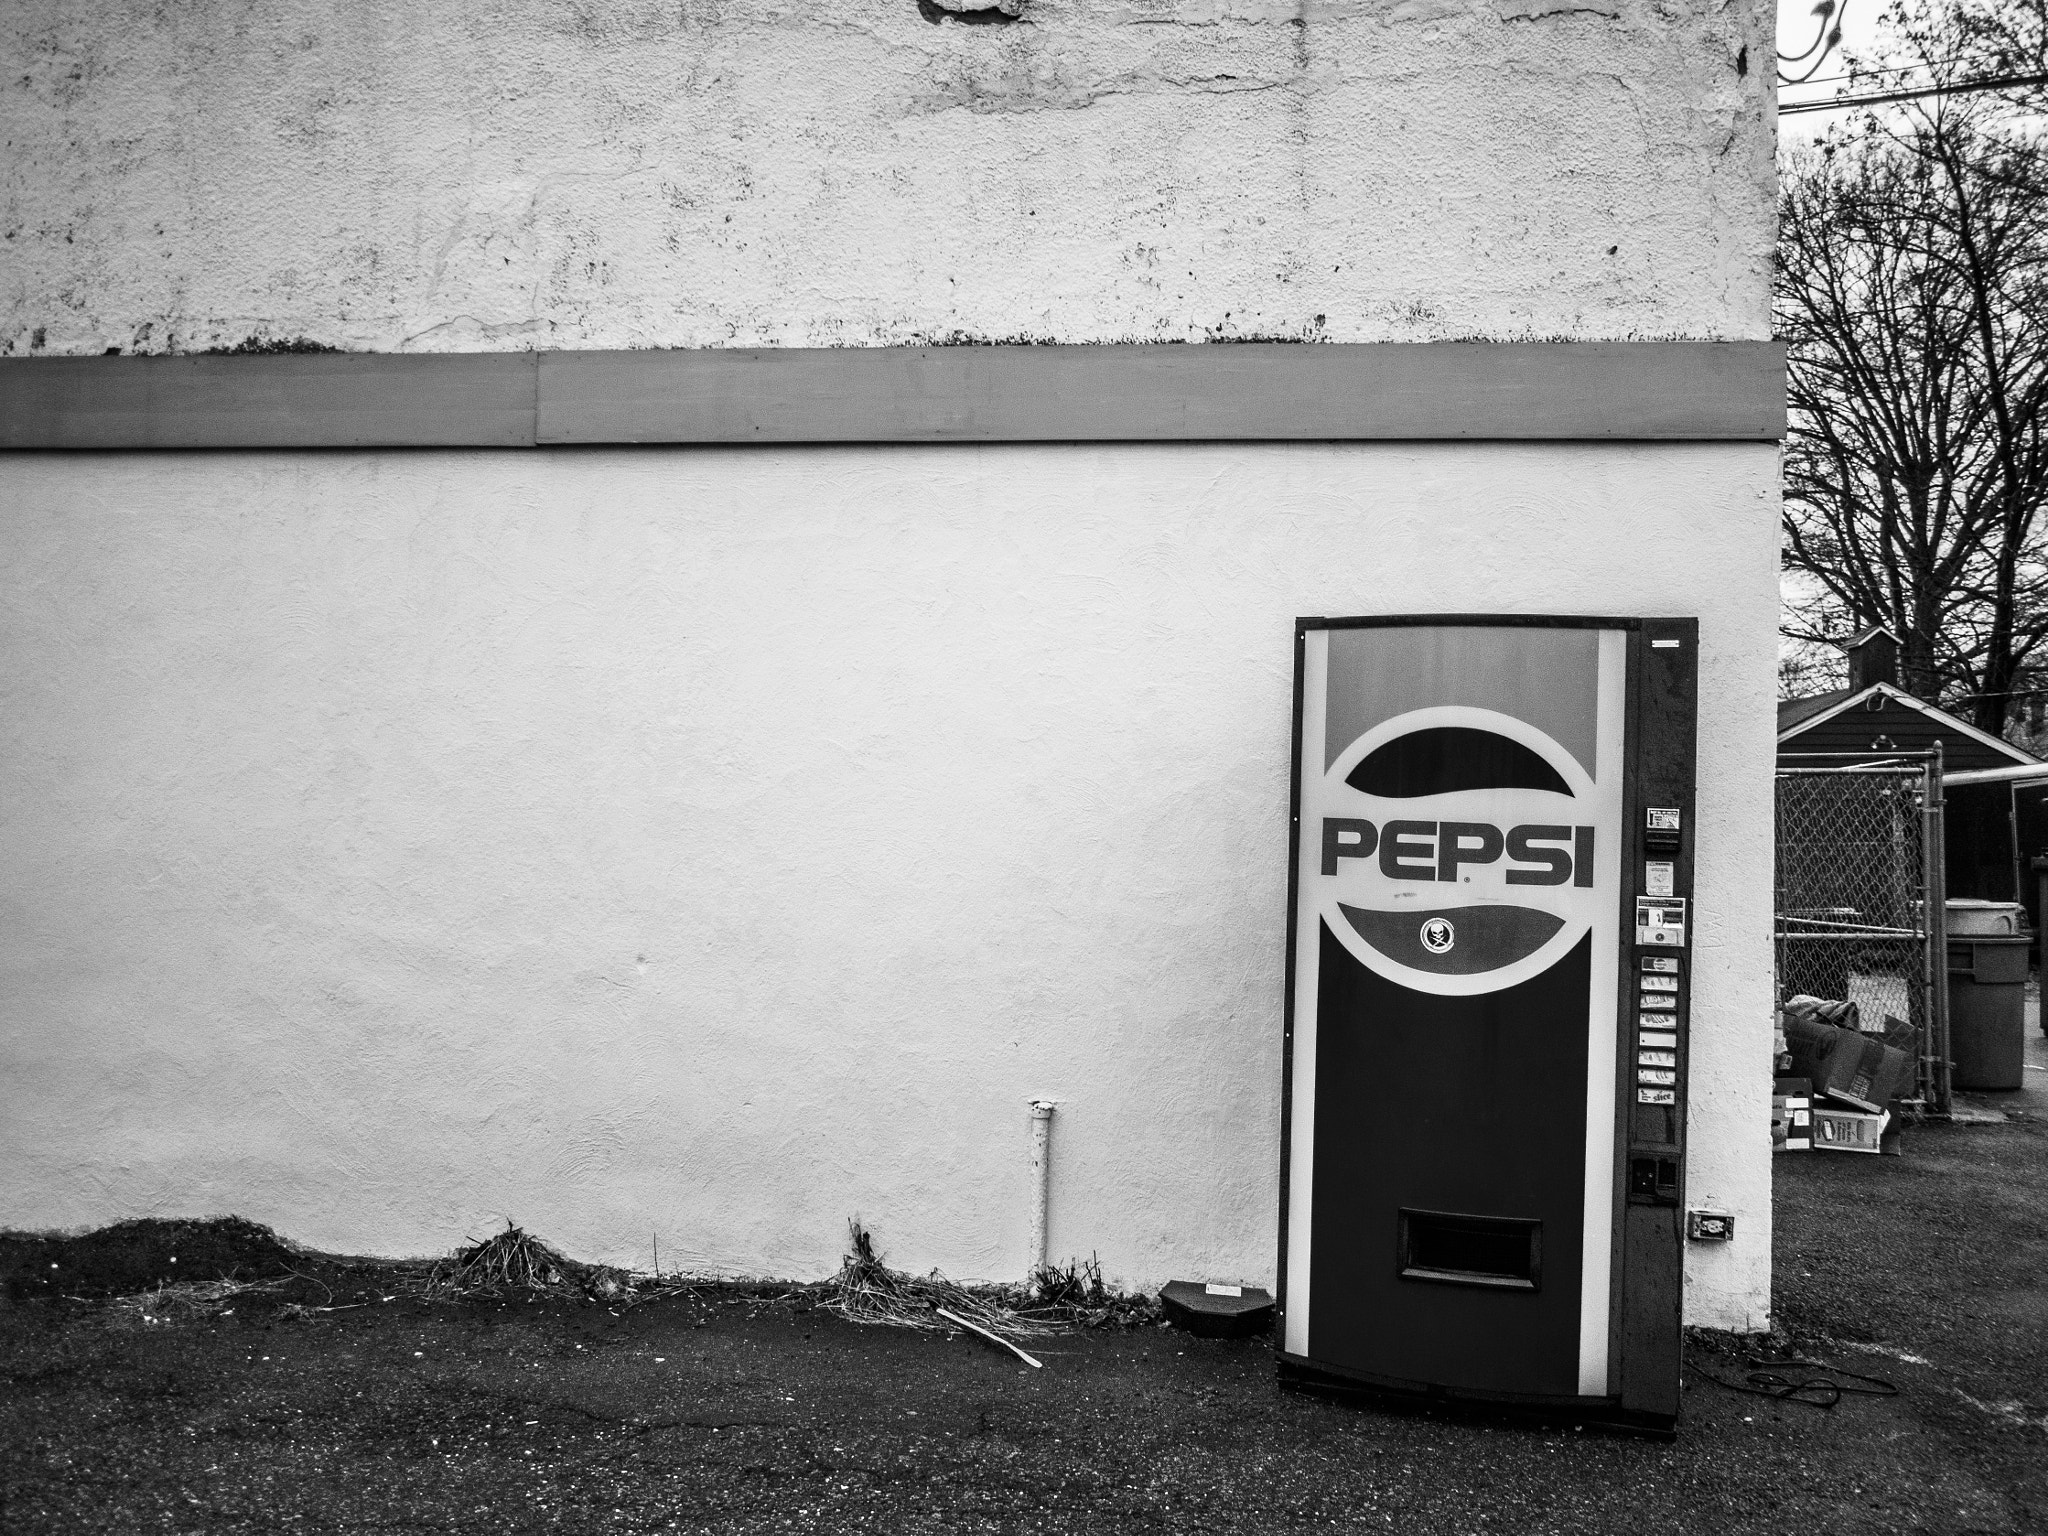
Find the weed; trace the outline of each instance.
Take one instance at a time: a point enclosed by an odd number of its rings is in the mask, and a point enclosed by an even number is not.
[[[1098,1256],[1092,1254],[1087,1261],[1069,1261],[1066,1266],[1044,1265],[1033,1275],[1030,1287],[1034,1311],[1051,1313],[1076,1326],[1088,1328],[1127,1328],[1145,1326],[1159,1320],[1158,1305],[1153,1297],[1114,1291],[1105,1284]]]
[[[1029,1293],[1001,1287],[965,1287],[934,1270],[927,1276],[915,1276],[888,1268],[874,1247],[872,1236],[857,1219],[848,1222],[851,1251],[845,1255],[840,1272],[824,1285],[823,1309],[857,1323],[946,1331],[952,1326],[935,1312],[939,1306],[1004,1339],[1043,1336],[1063,1331],[1064,1319],[1034,1309]]]
[[[579,1264],[519,1228],[508,1217],[506,1230],[481,1241],[475,1241],[434,1266],[420,1287],[421,1294],[436,1300],[498,1298],[517,1294],[531,1297],[560,1296],[608,1300],[628,1295],[632,1278],[605,1266]]]

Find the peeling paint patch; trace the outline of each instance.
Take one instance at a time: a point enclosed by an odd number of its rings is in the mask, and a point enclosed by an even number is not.
[[[1505,21],[1530,21],[1570,15],[1592,15],[1611,20],[1620,18],[1619,5],[1588,4],[1585,0],[1492,0],[1491,8]]]
[[[1472,6],[1464,0],[1405,0],[1387,12],[1387,20],[1393,24],[1421,24],[1453,19],[1471,14]]]
[[[950,20],[970,25],[1009,24],[1024,20],[1025,0],[916,0],[918,13],[930,24],[938,25]]]
[[[983,71],[968,69],[931,89],[913,95],[906,104],[910,112],[926,114],[963,110],[979,114],[1080,111],[1110,97],[1231,95],[1306,87],[1316,83],[1316,75],[1290,70],[1285,74],[1178,74],[1147,68],[1094,78],[1078,78],[1063,60],[1039,59],[1018,67],[1005,67]]]
[[[232,345],[205,348],[200,355],[269,355],[337,353],[341,351],[339,347],[300,336],[284,338],[268,337],[253,334]]]

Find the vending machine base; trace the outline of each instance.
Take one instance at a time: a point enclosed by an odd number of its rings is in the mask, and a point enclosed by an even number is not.
[[[1677,1415],[1628,1411],[1610,1399],[1569,1397],[1553,1399],[1517,1394],[1456,1393],[1440,1386],[1331,1372],[1281,1357],[1278,1377],[1284,1386],[1316,1396],[1367,1403],[1385,1409],[1534,1426],[1588,1429],[1668,1441],[1677,1438]]]

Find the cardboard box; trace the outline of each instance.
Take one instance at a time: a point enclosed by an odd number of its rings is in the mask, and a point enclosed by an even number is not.
[[[1774,1152],[1811,1151],[1813,1143],[1811,1085],[1806,1079],[1782,1077],[1775,1080],[1772,1104],[1772,1146]]]
[[[1783,1018],[1795,1074],[1812,1080],[1816,1100],[1828,1097],[1870,1114],[1882,1113],[1886,1105],[1913,1081],[1914,1059],[1878,1037],[1830,1025],[1787,1008]]]
[[[1890,1119],[1887,1113],[1868,1114],[1817,1107],[1812,1111],[1812,1149],[1878,1154],[1884,1130]]]

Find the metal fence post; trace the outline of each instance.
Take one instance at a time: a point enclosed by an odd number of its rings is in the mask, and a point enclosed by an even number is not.
[[[1943,787],[1943,754],[1938,741],[1925,768],[1926,784],[1923,801],[1927,871],[1925,881],[1930,984],[1929,1007],[1929,1047],[1933,1055],[1930,1111],[1946,1117],[1952,1113],[1951,1066],[1946,940],[1945,799]]]

